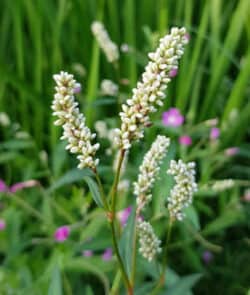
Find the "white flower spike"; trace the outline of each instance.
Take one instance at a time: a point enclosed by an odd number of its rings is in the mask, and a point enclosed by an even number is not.
[[[130,148],[132,141],[141,139],[144,135],[143,128],[151,125],[149,114],[155,112],[159,106],[163,106],[163,101],[165,97],[165,92],[167,85],[171,80],[171,71],[178,68],[178,61],[184,53],[184,46],[188,41],[186,35],[186,28],[172,28],[170,34],[160,39],[160,44],[156,51],[149,54],[150,61],[146,67],[142,77],[142,81],[137,83],[137,87],[133,91],[132,98],[127,100],[126,104],[122,104],[122,112],[120,112],[121,122],[121,128],[116,130],[116,142],[119,147],[126,150]]]
[[[152,196],[150,192],[156,179],[158,173],[160,169],[160,165],[164,156],[166,155],[170,142],[169,138],[164,136],[158,135],[156,139],[153,143],[150,149],[144,157],[143,162],[139,169],[140,173],[137,182],[134,183],[134,193],[137,197],[137,206],[139,209],[139,211],[151,200]]]
[[[186,164],[181,160],[177,161],[171,160],[169,169],[166,173],[173,175],[176,183],[170,193],[170,197],[168,199],[168,208],[170,216],[170,219],[175,220],[183,220],[184,216],[185,216],[182,210],[187,207],[192,203],[193,195],[197,190],[197,185],[195,181],[195,162],[190,162]]]
[[[99,160],[94,158],[96,152],[99,148],[99,143],[93,145],[91,142],[95,137],[96,135],[91,133],[90,129],[85,125],[85,117],[79,112],[78,104],[75,100],[74,96],[75,90],[80,85],[74,80],[73,75],[61,71],[60,73],[53,76],[56,83],[54,99],[52,105],[53,115],[58,117],[54,124],[57,125],[62,125],[63,129],[63,135],[60,139],[66,139],[68,142],[66,149],[70,150],[71,153],[78,154],[77,158],[80,162],[78,166],[81,169],[87,167],[95,170],[98,164]]]

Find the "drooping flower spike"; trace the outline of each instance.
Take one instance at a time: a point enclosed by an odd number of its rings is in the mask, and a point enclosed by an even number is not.
[[[116,130],[117,135],[116,138],[116,142],[121,149],[128,150],[131,146],[132,141],[140,139],[144,136],[143,128],[151,125],[149,115],[157,110],[157,107],[162,106],[165,96],[165,92],[167,85],[171,80],[170,72],[174,69],[178,69],[178,61],[184,52],[184,46],[188,41],[186,37],[186,28],[172,28],[170,34],[160,39],[160,44],[156,51],[149,54],[150,61],[146,67],[142,77],[142,81],[137,83],[137,87],[133,91],[132,98],[127,100],[126,104],[122,104],[122,112],[120,113],[121,121],[121,128]]]

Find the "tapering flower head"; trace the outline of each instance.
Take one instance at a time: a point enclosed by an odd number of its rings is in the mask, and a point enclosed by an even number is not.
[[[63,226],[62,226],[57,229],[54,235],[55,240],[58,242],[63,242],[68,238],[70,233],[70,229],[69,226],[65,226],[67,225]]]
[[[153,229],[149,222],[143,221],[138,221],[137,225],[137,229],[139,238],[139,245],[140,243],[139,251],[145,259],[146,258],[149,262],[153,260],[156,255],[161,252],[161,248],[160,246],[161,242],[157,237],[155,234]]]
[[[160,169],[160,165],[163,158],[166,154],[170,143],[170,139],[164,136],[158,135],[156,139],[153,143],[149,151],[147,152],[139,169],[140,172],[138,178],[137,182],[134,183],[134,193],[137,197],[137,204],[138,208],[142,209],[145,205],[147,203],[151,200],[151,196],[150,191],[156,179],[156,177]]]
[[[109,62],[112,62],[110,63],[117,61],[119,58],[119,53],[117,45],[113,42],[111,40],[104,26],[101,22],[97,21],[94,21],[91,26],[92,31],[97,40],[98,43],[104,52]]]
[[[177,127],[182,125],[184,121],[184,116],[182,116],[179,110],[180,109],[174,108],[170,108],[169,110],[163,113],[162,117],[162,121],[165,126]]]
[[[176,183],[170,193],[170,197],[168,199],[168,208],[171,220],[181,220],[184,218],[184,214],[182,211],[184,208],[189,206],[192,202],[194,192],[197,191],[197,185],[195,181],[195,162],[190,162],[186,164],[181,160],[177,162],[173,160],[170,163],[170,167],[167,173],[174,176],[174,179]]]
[[[123,149],[130,149],[132,140],[137,140],[142,138],[144,134],[142,129],[151,125],[149,114],[155,112],[159,106],[163,106],[163,100],[165,97],[165,92],[167,85],[171,80],[170,71],[178,67],[178,61],[183,54],[184,46],[187,42],[187,40],[185,36],[186,32],[185,28],[172,28],[171,33],[160,40],[160,45],[154,53],[149,53],[150,62],[148,63],[142,76],[142,81],[137,83],[137,87],[133,90],[133,94],[132,98],[127,100],[126,104],[122,104],[122,112],[120,113],[121,121],[121,128],[116,130],[117,135],[116,137],[116,141],[119,147]]]
[[[101,83],[101,93],[104,95],[116,96],[118,93],[118,87],[113,81],[106,79],[104,79]]]
[[[92,144],[91,140],[95,138],[96,135],[91,133],[90,129],[85,125],[85,117],[79,112],[78,104],[75,100],[74,95],[77,84],[72,75],[65,72],[59,72],[61,73],[53,76],[56,83],[54,99],[52,106],[53,111],[53,115],[59,118],[55,121],[55,125],[62,125],[63,129],[63,135],[60,139],[66,139],[68,142],[66,149],[70,150],[71,153],[78,154],[77,158],[80,162],[78,166],[81,169],[87,167],[94,170],[99,161],[98,159],[94,159],[95,154],[99,147],[99,144]]]

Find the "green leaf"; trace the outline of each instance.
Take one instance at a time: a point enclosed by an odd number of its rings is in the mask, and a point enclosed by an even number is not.
[[[135,207],[133,207],[132,211],[129,217],[126,225],[123,230],[121,238],[119,242],[119,246],[120,252],[124,262],[127,273],[130,277],[132,265],[133,245],[134,238],[135,232]]]
[[[88,259],[88,260],[81,257],[82,258],[76,258],[72,259],[65,265],[65,269],[68,271],[73,272],[78,272],[91,273],[97,277],[102,282],[105,292],[105,294],[109,294],[109,283],[108,279],[104,273],[103,271],[104,271],[103,267],[100,266],[102,265],[98,265],[95,263],[93,263],[93,259]]]
[[[0,149],[17,150],[27,149],[33,147],[34,147],[34,143],[30,140],[8,140],[10,141],[6,141],[0,144]]]
[[[62,286],[60,270],[57,264],[56,264],[53,270],[51,283],[50,284],[48,292],[48,295],[62,295]]]
[[[0,164],[2,164],[10,161],[16,158],[17,156],[18,158],[18,154],[15,152],[7,152],[5,153],[1,153],[0,156]]]
[[[168,295],[184,295],[188,294],[191,290],[191,289],[201,277],[203,275],[198,273],[199,274],[194,274],[182,277],[163,294]]]
[[[83,180],[85,176],[87,176],[91,175],[91,171],[87,169],[80,170],[78,169],[72,169],[65,174],[54,183],[52,185],[48,190],[49,194],[50,193],[63,186],[79,181]]]
[[[206,226],[202,232],[202,233],[206,235],[209,234],[213,234],[223,230],[238,223],[242,221],[243,217],[242,211],[236,208],[231,208],[227,210],[223,213],[223,214],[213,221]]]
[[[136,289],[135,294],[137,295],[141,295],[150,294],[150,290],[151,292],[154,287],[154,283],[150,282],[151,283],[144,283],[140,286],[137,288]]]
[[[100,192],[98,187],[96,183],[91,177],[87,176],[86,176],[83,178],[86,183],[87,183],[93,198],[96,203],[99,207],[103,207],[103,203],[102,201]]]
[[[200,224],[199,217],[197,213],[197,212],[193,206],[190,206],[184,210],[185,214],[186,214],[186,218],[190,220],[191,224],[193,225],[196,230],[200,230]]]

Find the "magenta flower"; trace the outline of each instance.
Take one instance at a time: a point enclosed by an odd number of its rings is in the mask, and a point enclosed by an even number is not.
[[[93,251],[91,250],[84,250],[82,253],[83,256],[85,257],[89,257],[93,256]]]
[[[5,229],[6,225],[5,221],[2,219],[0,219],[0,231],[3,231]]]
[[[120,222],[122,226],[125,226],[126,224],[130,214],[132,210],[132,206],[130,206],[118,212],[117,213],[117,217]]]
[[[191,137],[187,135],[182,135],[184,136],[180,136],[179,139],[179,143],[182,145],[186,146],[190,146],[192,143],[192,139]]]
[[[171,78],[175,77],[178,73],[178,68],[174,68],[170,70],[169,75]]]
[[[220,135],[220,129],[215,127],[213,127],[212,129],[211,127],[210,134],[210,139],[213,140],[217,139]]]
[[[0,192],[7,192],[8,190],[8,188],[4,181],[1,179],[0,180]]]
[[[113,248],[108,248],[103,252],[102,257],[102,258],[104,261],[108,261],[111,260],[112,256],[112,252],[113,254],[112,249]]]
[[[181,115],[180,111],[176,108],[170,108],[169,110],[163,113],[162,118],[163,124],[166,126],[177,127],[183,124],[184,120],[184,116]]]
[[[203,252],[202,256],[202,260],[203,260],[205,264],[209,264],[213,259],[214,257],[212,253],[209,251],[207,250]]]
[[[70,230],[69,226],[68,226],[64,225],[66,226],[62,226],[58,228],[57,229],[55,233],[54,232],[54,237],[57,242],[63,242],[69,237],[70,231]]]
[[[227,148],[225,151],[225,155],[231,157],[229,156],[233,156],[237,154],[239,150],[239,148],[237,147],[229,147],[231,148]]]

